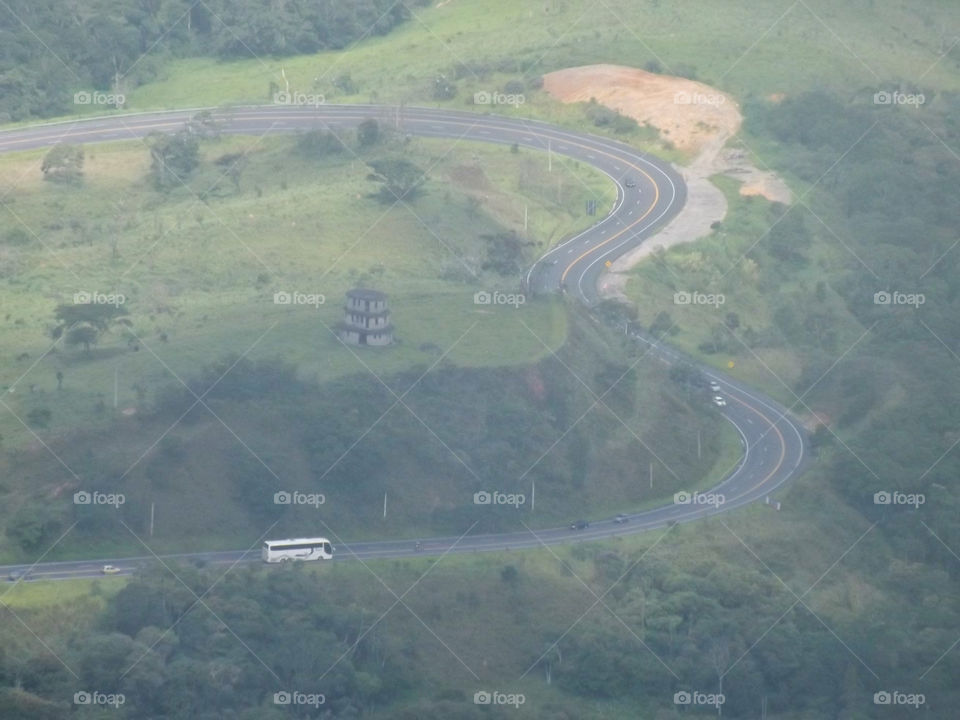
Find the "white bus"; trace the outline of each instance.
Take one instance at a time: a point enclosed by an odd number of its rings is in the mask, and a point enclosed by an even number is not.
[[[325,538],[297,538],[299,539],[269,540],[264,542],[262,550],[262,558],[264,562],[273,563],[294,560],[305,561],[327,559],[333,558],[333,548],[329,540]]]

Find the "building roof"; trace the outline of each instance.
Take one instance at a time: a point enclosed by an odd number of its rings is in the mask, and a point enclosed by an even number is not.
[[[360,288],[353,288],[355,289],[348,290],[346,294],[348,298],[354,298],[363,300],[380,301],[386,300],[387,296],[385,293],[377,290]]]

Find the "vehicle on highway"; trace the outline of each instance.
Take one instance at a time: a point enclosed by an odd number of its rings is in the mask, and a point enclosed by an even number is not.
[[[116,574],[120,573],[120,569],[113,565],[107,564],[102,567],[102,573],[107,575]]]
[[[617,524],[623,524],[629,522],[629,517],[624,514],[618,514],[614,517],[613,522]]]
[[[719,407],[725,407],[727,404],[726,400],[720,395],[715,395],[712,400],[713,404]]]
[[[8,580],[14,582],[21,579],[25,581],[29,579],[29,570],[12,570],[8,575]]]
[[[631,188],[636,187],[637,183],[635,179],[631,177],[627,177],[624,181],[624,185],[629,188]]]
[[[579,530],[585,529],[589,526],[589,522],[585,520],[581,519],[575,521],[570,524],[570,529]]]
[[[715,394],[716,393],[720,392],[721,388],[719,384],[715,381],[711,381],[709,385],[711,392],[712,390]]]
[[[288,561],[304,561],[332,559],[334,549],[329,540],[325,538],[302,538],[265,541],[262,548],[262,558],[264,562],[273,563]]]

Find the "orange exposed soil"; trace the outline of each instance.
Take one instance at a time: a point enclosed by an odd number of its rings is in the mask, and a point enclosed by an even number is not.
[[[739,131],[742,121],[738,105],[733,98],[705,84],[683,78],[661,75],[634,68],[611,65],[591,65],[555,71],[544,76],[544,89],[562,102],[588,102],[592,99],[644,124],[657,128],[663,138],[682,151],[697,153],[712,141],[721,137],[725,140]]]

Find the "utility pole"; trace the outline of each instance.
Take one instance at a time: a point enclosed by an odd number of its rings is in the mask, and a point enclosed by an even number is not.
[[[387,510],[387,493],[385,492],[384,497],[383,512],[383,516],[384,520],[386,518]]]
[[[548,171],[552,173],[552,150],[551,141],[552,140],[548,139]]]
[[[653,486],[653,464],[654,463],[650,462],[649,467],[649,477],[650,487],[652,490]]]
[[[697,456],[699,460],[701,457],[701,433],[700,429],[698,429],[697,434]]]
[[[149,535],[152,539],[154,532],[154,514],[155,506],[154,502],[151,502],[150,515],[149,531]]]
[[[119,367],[115,366],[114,381],[114,408],[116,409],[118,406],[118,368]]]
[[[532,481],[531,494],[531,513],[534,509],[535,503],[535,481]]]

